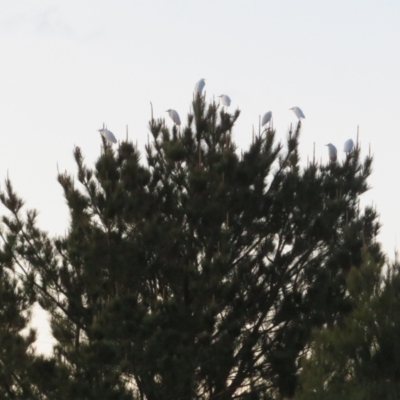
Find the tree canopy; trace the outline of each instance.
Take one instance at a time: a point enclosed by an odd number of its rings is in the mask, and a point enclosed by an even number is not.
[[[375,262],[366,256],[361,268],[352,270],[348,277],[348,289],[354,305],[351,313],[343,318],[342,322],[330,328],[326,327],[316,331],[311,349],[302,362],[301,389],[296,398],[300,400],[322,399],[345,399],[366,400],[379,399],[394,400],[400,398],[400,347],[399,343],[400,327],[399,311],[400,307],[400,269],[397,262],[391,265]]]
[[[270,399],[291,397],[295,393],[300,357],[310,348],[312,329],[334,325],[353,309],[353,301],[345,285],[348,272],[362,264],[363,250],[367,249],[375,263],[383,258],[375,239],[379,229],[376,211],[370,207],[360,209],[359,198],[368,188],[367,180],[371,172],[372,156],[361,159],[359,145],[342,161],[323,164],[313,161],[303,166],[298,151],[301,123],[290,129],[285,140],[277,142],[275,129],[269,127],[255,135],[249,149],[238,151],[231,133],[240,111],[230,113],[213,102],[207,104],[202,96],[196,95],[185,127],[168,128],[163,120],[151,118],[149,125],[151,139],[146,147],[145,158],[129,140],[122,141],[115,149],[103,139],[103,149],[93,169],[88,167],[79,148],[74,149],[78,177],[63,172],[58,175],[70,214],[69,230],[63,237],[52,237],[36,225],[37,211],[24,211],[22,202],[8,179],[0,198],[8,212],[3,218],[1,266],[17,276],[25,295],[50,313],[52,332],[56,341],[53,357],[37,368],[47,380],[40,384],[37,398],[122,399]]]

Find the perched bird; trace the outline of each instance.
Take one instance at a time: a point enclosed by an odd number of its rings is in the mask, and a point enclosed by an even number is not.
[[[222,104],[225,106],[230,106],[231,100],[229,97],[229,96],[223,94],[219,96],[218,96],[221,100]]]
[[[305,116],[301,109],[298,107],[296,106],[291,108],[288,110],[292,110],[295,114],[298,119],[305,118]]]
[[[103,127],[103,128],[98,130],[103,137],[108,141],[112,143],[117,143],[117,141],[113,133],[107,129]]]
[[[168,113],[170,117],[176,125],[180,126],[181,125],[181,121],[179,115],[176,110],[170,109],[165,111],[168,112]]]
[[[203,89],[205,85],[205,79],[203,78],[199,80],[196,84],[194,89],[195,93],[201,94]]]
[[[270,111],[269,111],[265,113],[262,118],[261,125],[263,126],[267,124],[271,120],[272,116],[272,112]]]
[[[354,143],[352,139],[348,139],[344,144],[344,151],[345,153],[349,153],[353,150],[354,146]]]
[[[332,144],[330,143],[325,146],[328,146],[329,154],[329,155],[331,162],[335,162],[337,159],[337,148]]]

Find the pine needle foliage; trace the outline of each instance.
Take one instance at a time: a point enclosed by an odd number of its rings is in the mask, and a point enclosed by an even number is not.
[[[375,262],[367,253],[360,269],[353,268],[347,279],[348,289],[353,305],[353,310],[340,323],[316,331],[313,336],[313,344],[310,352],[302,360],[301,387],[296,399],[302,400],[323,399],[327,400],[340,398],[344,399],[367,400],[379,399],[386,400],[394,400],[400,398],[400,347],[399,343],[400,327],[399,311],[400,307],[400,269],[398,264],[387,265]]]
[[[69,372],[62,384],[66,398],[174,400],[187,399],[267,399],[293,396],[297,383],[298,359],[309,346],[312,329],[326,324],[333,325],[351,310],[352,304],[346,291],[346,277],[351,268],[360,266],[364,247],[379,261],[381,254],[375,238],[379,228],[376,212],[371,208],[359,209],[359,198],[368,188],[367,179],[371,172],[372,157],[361,160],[359,146],[342,162],[301,166],[297,149],[302,123],[290,129],[285,140],[277,142],[275,130],[269,128],[256,135],[248,149],[242,152],[237,149],[232,134],[239,110],[230,114],[213,102],[207,104],[199,94],[193,101],[186,127],[168,129],[163,119],[151,119],[149,125],[150,137],[143,156],[129,140],[122,141],[115,150],[103,140],[103,149],[93,169],[86,166],[81,150],[75,147],[74,155],[77,166],[77,179],[65,172],[58,175],[70,213],[70,227],[63,237],[52,238],[37,227],[33,210],[23,216],[22,203],[8,180],[0,198],[8,210],[3,238],[5,248],[13,262],[23,267],[23,281],[51,316],[52,332],[57,342],[54,358],[62,370]]]

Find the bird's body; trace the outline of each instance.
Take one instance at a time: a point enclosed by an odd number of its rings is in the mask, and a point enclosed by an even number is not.
[[[179,115],[176,110],[170,109],[165,111],[168,112],[168,113],[170,117],[176,125],[180,126],[181,125],[181,121]]]
[[[337,159],[337,149],[333,144],[329,143],[328,145],[327,143],[329,154],[330,160],[331,162],[335,162]]]
[[[354,146],[354,143],[352,139],[348,139],[344,144],[344,151],[345,153],[349,153],[353,150]]]
[[[267,124],[271,120],[272,116],[272,112],[270,111],[269,111],[265,113],[262,118],[261,125],[263,126]]]
[[[105,128],[103,128],[98,130],[103,137],[108,141],[112,143],[117,143],[117,141],[113,133],[107,129]]]
[[[225,106],[230,106],[231,102],[231,98],[230,100],[229,96],[223,94],[219,96],[218,96],[221,100],[222,104]]]
[[[203,89],[205,85],[205,79],[203,78],[199,80],[196,84],[194,89],[195,93],[200,94],[201,94]]]
[[[296,106],[289,109],[292,110],[296,116],[299,120],[303,118],[304,120],[305,116],[304,113],[302,111],[299,107]]]

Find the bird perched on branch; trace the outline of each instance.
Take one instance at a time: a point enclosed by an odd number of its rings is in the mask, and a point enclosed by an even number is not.
[[[327,143],[329,154],[330,160],[331,162],[335,162],[337,159],[337,149],[333,144],[329,143],[328,145]]]
[[[170,109],[165,111],[168,112],[168,113],[170,117],[176,125],[180,126],[181,125],[181,121],[179,115],[176,110]]]
[[[231,100],[229,97],[229,96],[223,94],[219,96],[217,96],[221,99],[221,103],[225,106],[230,106]]]
[[[289,109],[290,111],[291,109],[299,120],[303,118],[304,120],[305,116],[304,113],[302,111],[299,107],[296,106]]]
[[[113,133],[109,130],[103,126],[103,128],[98,130],[103,137],[108,141],[115,144],[117,141]]]
[[[196,84],[194,89],[195,93],[201,94],[203,89],[205,85],[205,79],[203,78],[199,80]]]
[[[352,139],[348,139],[344,144],[344,152],[348,154],[349,153],[353,150],[354,146],[354,143]]]
[[[273,112],[269,111],[265,113],[262,118],[261,125],[263,126],[270,122],[270,121],[272,117],[272,113]]]

